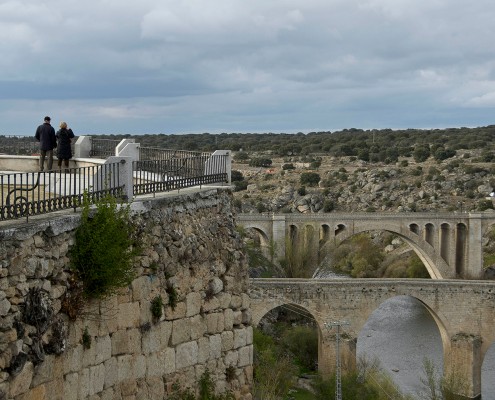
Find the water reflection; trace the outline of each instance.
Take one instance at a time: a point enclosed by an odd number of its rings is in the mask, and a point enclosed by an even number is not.
[[[426,357],[433,362],[440,374],[443,369],[443,357],[442,344],[439,330],[435,322],[425,307],[416,299],[404,296],[399,296],[383,303],[372,315],[358,336],[357,351],[358,357],[363,356],[379,359],[382,367],[394,380],[404,392],[416,396],[425,388],[420,379],[424,377],[423,366],[423,361]],[[495,345],[492,345],[485,358],[482,369],[482,394],[483,400],[495,400]]]

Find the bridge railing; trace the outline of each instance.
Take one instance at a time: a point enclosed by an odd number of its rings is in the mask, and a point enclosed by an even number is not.
[[[124,191],[124,184],[121,178],[120,169],[120,162],[96,166],[92,166],[68,169],[67,172],[63,170],[40,172],[14,173],[6,173],[0,174],[0,185],[1,189],[0,200],[0,221],[21,218],[26,218],[27,222],[29,217],[56,211],[73,208],[74,210],[82,204],[85,191],[92,204],[103,196],[109,194],[116,197],[121,197]]]
[[[134,192],[135,195],[182,189],[189,187],[213,184],[225,184],[229,183],[228,166],[231,157],[227,154],[217,155],[208,155],[204,154],[178,158],[173,158],[162,160],[151,160],[137,161],[133,162]]]

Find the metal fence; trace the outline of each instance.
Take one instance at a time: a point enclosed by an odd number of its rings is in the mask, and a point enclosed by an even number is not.
[[[134,186],[133,190],[135,195],[146,194],[180,189],[188,187],[199,186],[217,183],[228,183],[227,164],[229,159],[228,155],[208,155],[204,154],[180,158],[173,158],[166,160],[151,160],[137,161],[133,162],[133,166]]]
[[[23,217],[27,220],[31,216],[67,209],[73,208],[74,210],[82,204],[85,191],[92,204],[103,196],[109,194],[116,197],[121,197],[124,188],[119,171],[119,163],[108,164],[70,169],[66,172],[61,170],[57,171],[18,173],[5,173],[0,175],[1,196],[0,211],[0,220],[9,220]]]
[[[117,146],[121,141],[112,139],[98,139],[92,136],[91,140],[91,144],[90,157],[101,158],[105,159],[111,156],[115,156],[115,150]]]
[[[179,150],[168,149],[153,147],[140,147],[139,152],[139,161],[152,160],[168,160],[176,158],[187,158],[206,155],[207,153]]]
[[[26,155],[30,156],[35,154],[39,154],[39,144],[37,140],[32,136],[0,135],[0,154],[17,155]]]

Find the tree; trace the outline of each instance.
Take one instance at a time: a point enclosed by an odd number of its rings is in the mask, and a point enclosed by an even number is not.
[[[318,174],[314,172],[303,172],[300,177],[300,181],[301,185],[307,185],[311,187],[313,186],[317,186],[321,179],[319,174]]]

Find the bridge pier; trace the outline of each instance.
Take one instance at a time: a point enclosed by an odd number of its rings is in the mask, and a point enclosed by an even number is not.
[[[444,378],[446,381],[448,390],[461,395],[468,399],[481,399],[481,381],[482,353],[481,348],[482,344],[482,340],[480,336],[462,333],[458,333],[451,338],[449,354],[444,359]]]

